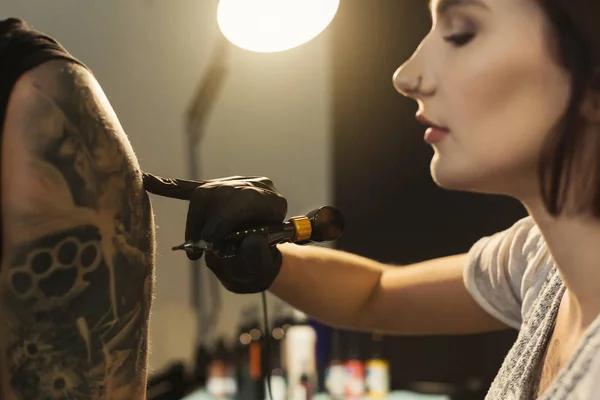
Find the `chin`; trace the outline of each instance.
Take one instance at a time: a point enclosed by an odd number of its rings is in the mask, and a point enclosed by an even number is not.
[[[443,162],[437,154],[433,158],[430,165],[430,171],[432,179],[437,186],[443,189],[456,191],[460,191],[489,194],[500,194],[499,188],[494,183],[499,181],[486,173],[484,169],[467,165],[464,163],[457,163]]]
[[[468,180],[464,173],[459,170],[456,165],[451,165],[451,163],[446,163],[441,160],[437,152],[432,159],[430,165],[430,174],[435,184],[442,189],[453,190],[465,190]]]
[[[439,187],[446,190],[461,191],[474,191],[472,187],[462,180],[456,177],[448,176],[448,174],[441,174],[431,171],[431,176],[435,184]]]

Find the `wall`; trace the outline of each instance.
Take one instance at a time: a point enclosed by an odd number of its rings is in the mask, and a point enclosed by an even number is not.
[[[183,114],[206,65],[218,34],[216,23],[216,0],[115,0],[93,1],[67,0],[2,0],[0,18],[19,16],[34,27],[55,37],[73,54],[82,60],[93,70],[128,134],[143,169],[163,176],[187,176]],[[328,58],[329,37],[327,32],[312,42],[291,51],[275,54],[255,54],[233,48],[230,60],[230,73],[206,129],[206,136],[199,154],[202,179],[238,174],[271,176],[289,200],[289,215],[303,213],[313,207],[329,202],[330,155],[330,92]],[[151,368],[157,369],[176,359],[191,359],[196,332],[195,315],[189,300],[189,269],[186,257],[171,252],[169,247],[182,241],[186,208],[183,202],[153,198],[156,217],[158,250],[155,299],[151,324]],[[234,329],[241,307],[259,301],[259,296],[237,296],[222,291],[223,310],[215,327],[217,333],[228,333]]]

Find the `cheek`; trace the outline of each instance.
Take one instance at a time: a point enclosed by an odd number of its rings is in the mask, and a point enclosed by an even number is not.
[[[453,76],[447,76],[446,81],[450,83],[445,93],[445,103],[449,105],[451,112],[448,118],[449,124],[456,132],[455,138],[458,143],[480,162],[501,161],[505,166],[535,161],[546,136],[556,124],[566,108],[569,98],[569,79],[565,72],[553,63],[542,47],[536,51],[536,44],[528,44],[527,49],[521,49],[513,43],[490,45],[490,50],[485,54],[481,51],[473,50],[474,57],[464,57],[460,65],[456,64],[451,70],[458,72]]]

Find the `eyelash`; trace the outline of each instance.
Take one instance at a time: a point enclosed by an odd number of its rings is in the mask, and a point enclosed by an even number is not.
[[[460,47],[465,45],[473,39],[475,35],[474,33],[458,33],[460,34],[455,34],[444,37],[444,40],[451,43],[452,45],[456,47]]]

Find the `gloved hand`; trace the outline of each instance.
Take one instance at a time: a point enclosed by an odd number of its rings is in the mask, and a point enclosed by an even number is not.
[[[227,234],[249,226],[260,226],[284,222],[287,212],[287,202],[268,178],[236,176],[200,182],[177,179],[167,179],[144,173],[143,177],[144,187],[148,192],[161,196],[186,200],[190,201],[187,215],[185,233],[185,241],[197,241],[201,239],[210,242],[218,241]],[[268,289],[276,277],[281,267],[281,255],[276,247],[271,247],[262,235],[253,235],[245,238],[234,257],[221,258],[209,252],[205,256],[206,263],[227,290],[236,293],[257,293]],[[192,255],[188,254],[189,259],[198,260],[203,255],[196,253]]]

